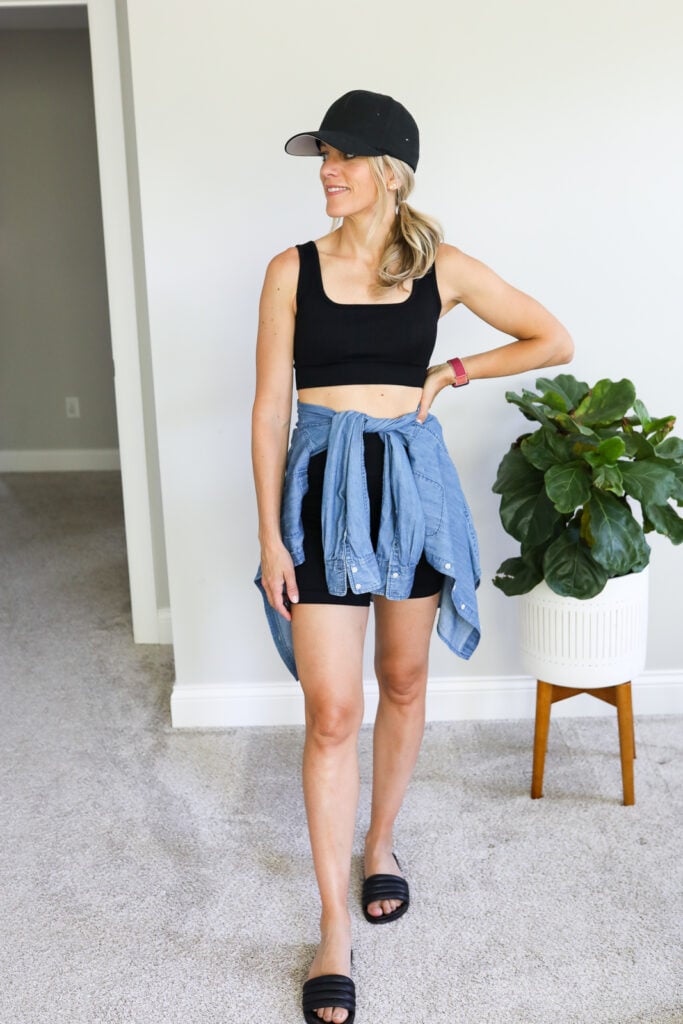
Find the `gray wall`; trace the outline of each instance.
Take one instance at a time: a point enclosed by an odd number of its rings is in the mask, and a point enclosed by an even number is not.
[[[110,342],[89,45],[87,29],[52,31],[0,30],[0,450],[109,449],[117,447],[112,355]],[[81,419],[66,419],[65,396],[79,397]]]

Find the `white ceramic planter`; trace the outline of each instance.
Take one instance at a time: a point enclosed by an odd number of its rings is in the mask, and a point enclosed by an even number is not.
[[[603,591],[594,598],[586,600],[558,596],[543,582],[521,597],[521,647],[523,664],[526,672],[538,680],[573,687],[596,687],[617,685],[631,680],[644,669],[646,655],[648,595],[648,568],[642,572],[609,580]]]

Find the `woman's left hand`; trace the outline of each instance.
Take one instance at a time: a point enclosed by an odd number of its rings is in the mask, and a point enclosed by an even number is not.
[[[454,372],[449,363],[441,363],[428,368],[421,396],[419,410],[417,416],[417,421],[422,424],[429,413],[432,404],[438,393],[446,387],[453,385],[455,378]]]

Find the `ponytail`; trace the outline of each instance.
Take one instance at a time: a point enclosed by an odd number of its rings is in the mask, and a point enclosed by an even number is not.
[[[370,230],[370,236],[384,217],[388,202],[395,200],[397,204],[397,215],[387,238],[384,250],[380,258],[377,288],[388,288],[425,275],[434,263],[439,245],[444,239],[442,226],[433,218],[416,210],[405,201],[412,192],[415,181],[412,169],[405,163],[393,157],[384,156],[368,158],[377,184],[379,201],[376,219]],[[385,169],[390,171],[398,185],[396,192],[387,192],[385,181]]]

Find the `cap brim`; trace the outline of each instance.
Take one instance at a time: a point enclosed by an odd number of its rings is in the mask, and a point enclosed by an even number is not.
[[[299,133],[288,140],[285,144],[285,150],[289,155],[306,156],[319,156],[319,142],[323,142],[342,152],[356,155],[373,156],[383,155],[381,151],[376,149],[347,133],[331,131],[316,131],[307,133]]]

